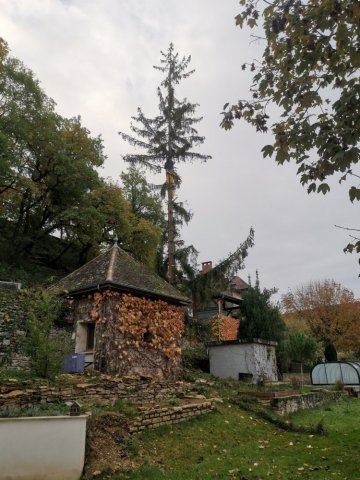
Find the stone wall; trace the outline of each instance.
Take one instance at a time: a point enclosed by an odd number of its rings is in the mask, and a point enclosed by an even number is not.
[[[133,380],[125,381],[120,380],[116,381],[112,381],[93,383],[80,383],[72,385],[65,385],[62,387],[54,387],[46,385],[19,385],[14,382],[4,383],[0,385],[0,410],[9,407],[29,407],[34,404],[45,403],[65,402],[77,400],[81,403],[94,401],[104,405],[113,403],[116,399],[123,399],[135,404],[141,404],[145,402],[153,402],[168,398],[179,396],[183,396],[191,392],[192,388],[191,384],[183,382],[161,383],[154,383],[150,381],[137,381]]]
[[[336,392],[316,391],[318,392],[312,392],[310,393],[279,398],[271,398],[270,405],[281,415],[285,415],[290,413],[295,412],[300,409],[314,408],[315,407],[331,401],[336,401],[342,399],[346,394],[340,391]]]
[[[214,403],[210,400],[200,401],[202,402],[190,403],[180,406],[172,406],[149,409],[141,413],[132,423],[130,427],[130,433],[138,432],[147,429],[156,428],[162,425],[174,424],[188,420],[193,417],[209,413],[214,409]]]
[[[25,370],[29,370],[29,360],[25,353],[25,344],[27,315],[26,313],[28,304],[33,292],[26,290],[10,290],[0,289],[0,367],[11,368]],[[71,339],[72,329],[68,324],[61,327],[53,327],[51,335],[58,338],[61,343],[69,353],[73,351],[73,343]]]
[[[72,300],[72,308],[71,319],[76,325],[77,344],[81,341],[79,324],[85,325],[91,322],[95,323],[94,365],[96,370],[122,376],[133,375],[151,376],[160,379],[174,379],[179,378],[181,371],[181,341],[184,330],[184,307],[173,305],[158,299],[149,299],[109,290],[91,295],[86,295]]]
[[[0,289],[0,366],[23,369],[28,367],[28,360],[24,353],[24,342],[26,327],[25,307],[27,300],[27,294],[23,291]]]

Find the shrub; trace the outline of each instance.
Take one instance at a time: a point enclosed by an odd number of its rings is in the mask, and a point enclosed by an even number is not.
[[[182,353],[182,357],[183,367],[186,369],[200,370],[206,373],[210,372],[209,371],[209,362],[207,354],[205,349],[183,349]]]
[[[29,302],[28,309],[27,335],[25,343],[26,352],[30,359],[30,367],[32,372],[38,376],[44,378],[53,378],[61,369],[66,348],[64,339],[56,337],[53,333],[53,327],[56,320],[60,317],[63,307],[63,303],[59,298],[46,291],[42,290],[34,293]]]

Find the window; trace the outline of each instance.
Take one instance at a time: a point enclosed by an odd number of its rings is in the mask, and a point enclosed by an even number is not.
[[[87,332],[86,349],[87,351],[95,349],[94,348],[95,330],[95,323],[90,323],[88,324],[87,325]]]

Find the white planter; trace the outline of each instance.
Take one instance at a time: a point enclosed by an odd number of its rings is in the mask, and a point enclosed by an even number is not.
[[[45,417],[0,418],[0,480],[78,480],[81,476],[84,464],[86,432],[86,415],[74,417],[67,416]]]

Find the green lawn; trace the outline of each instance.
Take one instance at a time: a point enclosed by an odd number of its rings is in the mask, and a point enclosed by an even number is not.
[[[267,478],[282,479],[308,479],[312,480],[338,478],[344,480],[360,480],[360,399],[347,399],[340,402],[316,409],[299,412],[291,416],[294,423],[304,425],[311,425],[323,420],[327,435],[312,435],[281,430],[252,414],[226,402],[219,404],[217,412],[180,424],[142,433],[137,436],[138,449],[134,449],[134,460],[140,467],[131,471],[104,474],[96,478],[116,480],[178,480],[227,479],[258,480]]]

